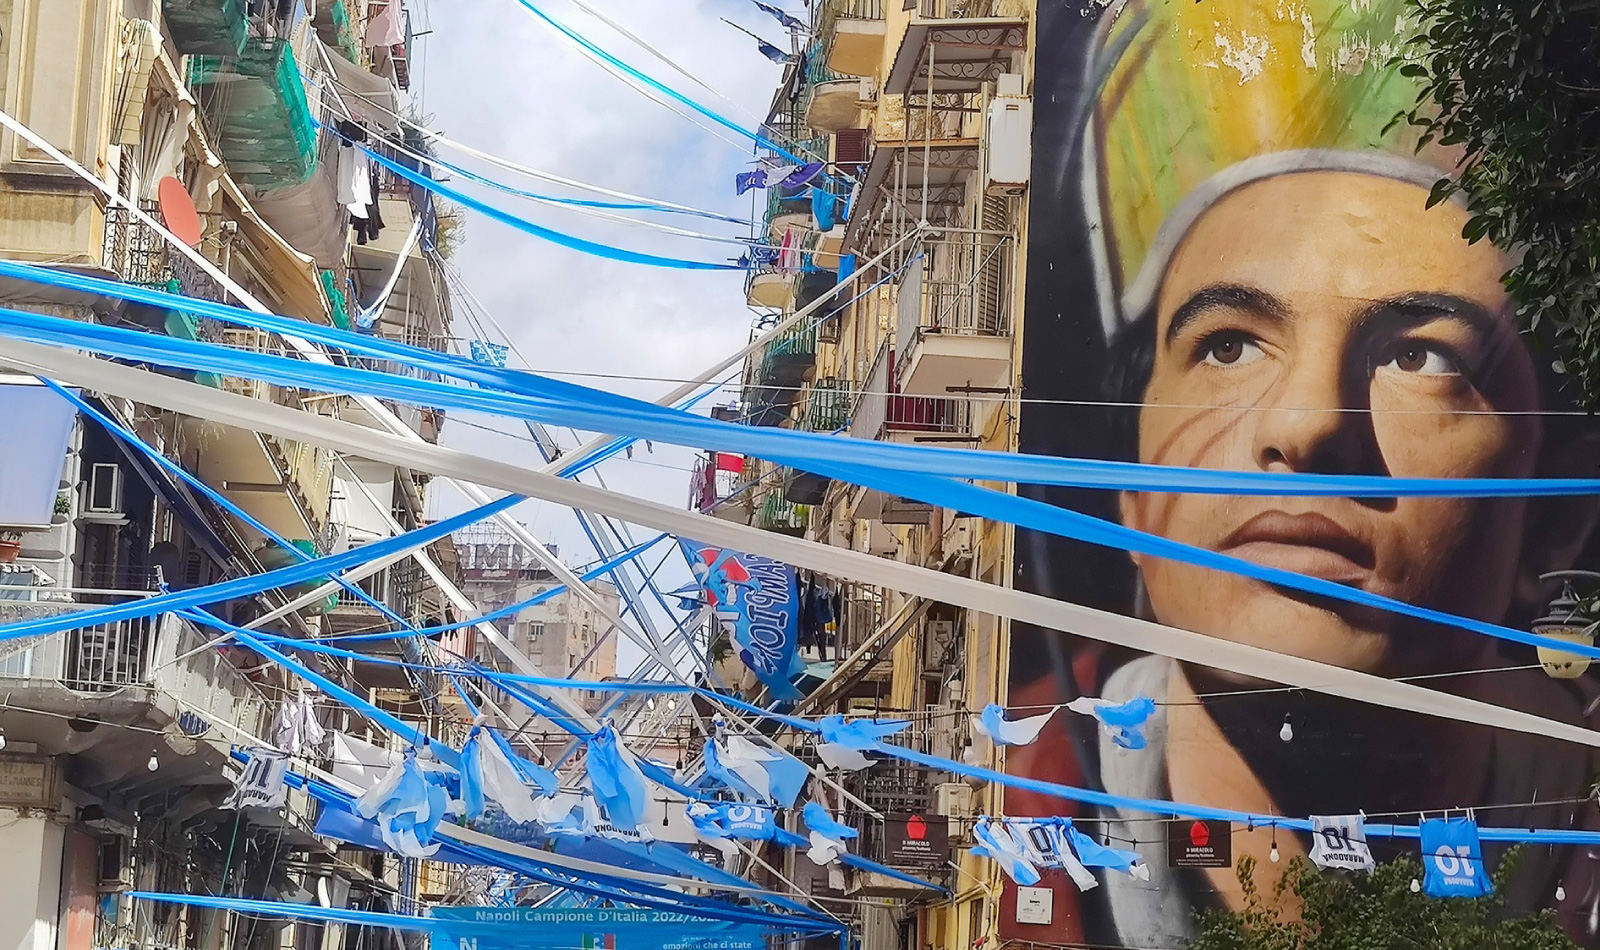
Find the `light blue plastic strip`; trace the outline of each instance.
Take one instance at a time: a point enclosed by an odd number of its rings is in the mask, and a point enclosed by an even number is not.
[[[781,155],[790,162],[802,164],[807,160],[792,153],[760,132],[754,132],[678,92],[627,63],[548,15],[530,0],[518,0],[519,3],[540,19],[610,65],[733,132]]]
[[[524,500],[518,496],[508,496],[480,507],[391,538],[380,540],[351,551],[328,556],[262,573],[178,592],[168,592],[119,604],[104,605],[70,613],[18,621],[0,626],[0,641],[56,633],[87,626],[160,614],[253,595],[266,590],[291,586],[339,572],[377,558],[429,543],[514,506]]]
[[[1600,478],[1496,478],[1430,479],[1361,475],[1225,471],[1136,463],[877,442],[817,434],[746,426],[672,413],[668,409],[528,372],[488,367],[459,357],[285,317],[254,312],[217,303],[18,262],[0,261],[0,275],[212,317],[229,323],[295,335],[353,353],[388,359],[482,386],[525,394],[544,393],[585,431],[642,430],[644,412],[682,424],[669,435],[653,429],[639,438],[759,456],[815,457],[894,470],[958,477],[980,474],[983,480],[1110,490],[1291,497],[1538,497],[1600,494]],[[594,399],[619,407],[614,413],[578,415],[577,408]],[[88,328],[84,323],[48,318],[25,325]],[[38,341],[61,345],[66,336],[60,334]],[[425,397],[408,392],[410,398],[426,401]]]
[[[194,623],[232,634],[235,639],[252,650],[293,672],[327,694],[413,745],[430,744],[442,762],[455,768],[459,761],[458,753],[443,742],[431,738],[425,733],[337,684],[301,663],[276,649],[267,642],[268,635],[228,623],[203,610],[189,608],[177,612]]]
[[[687,216],[736,224],[747,227],[760,227],[759,222],[720,213],[670,205],[650,201],[626,202],[576,198],[539,193],[513,186],[433,156],[413,153],[410,157],[474,182],[514,196],[539,201],[581,207],[615,210],[642,211]],[[328,128],[314,120],[313,125],[319,128]]]
[[[369,634],[324,637],[312,642],[339,643],[343,644],[382,641],[413,635],[431,636],[494,621],[555,598],[569,589],[563,584],[543,591],[524,601],[512,604],[473,618],[448,624]],[[670,535],[661,534],[579,574],[580,581],[590,581],[610,573],[632,561]]]
[[[707,262],[665,257],[627,250],[581,238],[545,227],[499,209],[401,165],[371,150],[358,145],[373,161],[398,176],[433,193],[450,199],[515,229],[558,245],[598,257],[622,262],[674,269],[720,271],[745,269],[739,264]]]
[[[120,357],[262,379],[279,384],[369,395],[565,424],[596,431],[632,428],[631,436],[650,437],[640,429],[658,423],[674,432],[661,440],[697,445],[701,439],[676,434],[691,423],[717,424],[661,407],[638,408],[635,400],[580,387],[570,387],[585,394],[580,405],[554,397],[488,392],[421,380],[236,351],[220,346],[0,309],[0,324],[17,337],[87,349]],[[927,503],[1060,536],[1215,569],[1331,599],[1368,606],[1517,643],[1600,659],[1600,647],[1561,642],[1517,629],[1410,604],[1354,587],[1262,565],[1133,529],[1067,509],[969,484],[965,481],[808,456],[795,456],[782,451],[761,454],[770,461]],[[525,387],[564,392],[569,386],[522,373]],[[827,439],[839,451],[854,444],[868,449],[879,444],[842,439]],[[599,421],[585,426],[568,421],[573,413],[598,416]]]

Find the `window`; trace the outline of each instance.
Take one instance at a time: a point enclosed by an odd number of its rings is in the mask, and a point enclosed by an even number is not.
[[[545,627],[544,622],[528,622],[526,625],[526,635],[529,641],[537,639],[543,636]]]

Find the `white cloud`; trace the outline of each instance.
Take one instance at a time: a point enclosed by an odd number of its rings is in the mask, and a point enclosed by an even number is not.
[[[751,199],[733,196],[732,177],[749,163],[750,148],[736,148],[649,99],[580,54],[513,0],[423,0],[414,14],[419,27],[433,32],[420,41],[417,104],[446,135],[506,158],[563,176],[724,213],[748,214]],[[478,216],[468,216],[465,242],[453,259],[466,281],[536,369],[628,376],[687,378],[748,340],[741,274],[673,271],[607,261],[560,248]],[[630,63],[750,128],[765,110],[780,69],[759,55],[753,41],[718,20],[725,16],[778,43],[782,30],[745,0],[589,0],[740,105],[740,110],[711,96],[562,0],[548,0],[542,8]],[[691,241],[603,223],[498,196],[493,200],[547,226],[659,255],[711,260],[737,257],[737,246]],[[640,445],[634,462],[619,460],[602,469],[611,488],[677,506],[686,500],[690,450],[659,445],[650,455]],[[571,513],[532,503],[517,512],[542,537],[556,542],[570,561],[586,560],[591,552]],[[455,423],[446,427],[447,444],[531,464],[538,460],[532,447]],[[673,384],[640,380],[563,377],[608,390],[654,399]],[[669,223],[698,230],[737,231],[694,219],[678,218]],[[441,512],[461,510],[462,500],[445,491],[436,500]],[[687,580],[680,570],[666,579],[674,587]],[[521,433],[521,425],[499,419],[499,427]],[[458,317],[457,335],[469,335],[467,322]]]

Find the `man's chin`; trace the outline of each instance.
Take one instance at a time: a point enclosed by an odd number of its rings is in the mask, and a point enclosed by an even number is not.
[[[1221,623],[1198,623],[1190,628],[1209,635],[1277,653],[1367,673],[1383,673],[1393,660],[1391,628],[1382,622],[1395,619],[1387,613],[1341,603],[1335,610],[1270,594],[1267,598],[1248,598]],[[1240,685],[1255,684],[1260,681],[1229,670],[1214,671],[1217,679]]]

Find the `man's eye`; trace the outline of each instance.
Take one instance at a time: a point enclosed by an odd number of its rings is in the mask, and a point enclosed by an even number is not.
[[[1201,363],[1218,366],[1236,366],[1248,364],[1262,357],[1264,354],[1259,344],[1247,334],[1236,332],[1225,332],[1212,335],[1200,344]]]
[[[1380,368],[1392,368],[1408,374],[1440,376],[1462,374],[1461,365],[1452,355],[1440,347],[1412,341],[1407,341],[1398,344],[1389,352],[1386,359],[1380,363]]]

